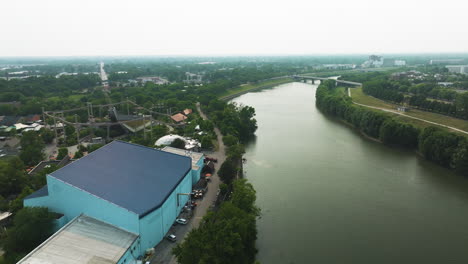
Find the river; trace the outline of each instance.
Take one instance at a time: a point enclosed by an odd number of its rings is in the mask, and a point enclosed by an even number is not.
[[[300,83],[289,83],[265,90],[242,95],[232,101],[255,107],[258,124],[255,141],[247,145],[245,157],[247,161],[244,168],[246,176],[257,191],[257,204],[263,212],[258,222],[258,260],[263,264],[307,263],[328,264],[357,263],[361,264],[402,263],[468,263],[468,180],[432,163],[426,161],[413,152],[387,147],[364,137],[351,128],[321,113],[315,106],[316,85]]]

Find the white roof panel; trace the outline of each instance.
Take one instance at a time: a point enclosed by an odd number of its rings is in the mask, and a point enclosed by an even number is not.
[[[114,264],[119,261],[138,236],[114,226],[84,215],[81,215],[73,220],[17,263],[28,264],[78,264],[91,263]]]

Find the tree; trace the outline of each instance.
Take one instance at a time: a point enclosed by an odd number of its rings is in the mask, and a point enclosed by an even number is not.
[[[13,220],[13,226],[7,230],[3,246],[7,258],[15,258],[22,255],[20,253],[27,253],[44,241],[54,232],[54,214],[49,212],[47,208],[33,207],[26,207],[18,211]]]
[[[78,150],[79,151],[76,151],[74,155],[74,159],[78,159],[84,156],[83,153],[84,152],[82,152]]]
[[[23,133],[20,142],[21,148],[20,159],[27,165],[34,165],[38,163],[44,159],[43,149],[45,145],[43,140],[36,131],[28,131]]]
[[[172,147],[181,149],[185,149],[185,141],[179,138],[175,138],[177,139],[174,139],[172,143],[169,145]]]
[[[66,156],[68,155],[68,149],[64,147],[60,148],[59,147],[57,158],[57,160],[61,160]]]
[[[30,187],[26,186],[27,187],[24,187],[22,191],[18,196],[16,199],[11,202],[9,207],[9,211],[13,213],[23,208],[23,199],[34,192]]]
[[[255,191],[251,185],[245,180],[236,180],[233,184],[233,192],[231,200],[223,203],[218,210],[210,212],[204,217],[198,229],[193,229],[182,243],[177,245],[173,250],[173,254],[177,257],[177,261],[182,264],[194,264],[217,263],[235,264],[254,263],[257,250],[255,246],[255,242],[257,237],[256,219],[259,214],[259,210],[255,205]]]
[[[15,157],[8,161],[0,161],[0,193],[3,197],[7,197],[10,195],[19,193],[26,184],[26,177],[24,171],[24,165],[22,161],[17,157]]]
[[[229,158],[227,158],[223,163],[220,168],[218,172],[218,174],[220,178],[224,183],[229,184],[234,180],[237,174],[237,167],[233,159]]]
[[[40,134],[43,140],[46,144],[48,144],[52,143],[55,136],[54,132],[52,130],[44,128],[43,127],[40,131]]]
[[[233,158],[231,159],[237,160],[239,161],[242,157],[245,152],[245,150],[244,145],[240,144],[236,144],[231,146],[227,149],[227,153],[228,157]]]
[[[238,143],[238,138],[232,135],[226,135],[228,136],[223,136],[223,141],[225,145],[229,147],[234,145]]]
[[[209,136],[204,136],[203,138],[202,136],[201,144],[202,148],[207,149],[211,149],[213,147],[212,138]]]
[[[253,215],[258,216],[260,212],[259,208],[255,206],[256,196],[256,192],[252,185],[253,184],[248,183],[246,179],[240,179],[233,182],[233,193],[231,199],[231,201],[234,205],[248,213]]]

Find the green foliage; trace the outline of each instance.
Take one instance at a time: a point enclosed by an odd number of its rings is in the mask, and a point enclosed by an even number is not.
[[[93,145],[88,145],[88,153],[90,153],[98,149],[103,146],[105,145],[102,144],[91,144]]]
[[[31,166],[36,164],[44,159],[43,149],[45,145],[43,140],[36,131],[28,131],[23,133],[20,141],[21,149],[20,157],[24,164]]]
[[[354,105],[347,96],[336,93],[333,82],[326,81],[318,89],[316,95],[316,105],[323,111],[338,117],[350,123],[368,135],[380,139],[383,143],[411,148],[418,146],[418,150],[423,154],[426,159],[437,163],[445,167],[454,168],[462,174],[468,176],[468,158],[467,141],[464,137],[448,132],[437,127],[427,127],[421,131],[411,125],[392,119],[389,115],[364,108]]]
[[[255,206],[256,196],[256,192],[252,185],[253,184],[248,183],[246,179],[240,179],[233,182],[233,193],[231,197],[231,202],[237,207],[248,213],[253,215],[258,216],[261,210]]]
[[[454,155],[457,151],[459,143],[461,143],[465,140],[462,137],[449,132],[443,131],[442,129],[435,127],[426,127],[419,136],[419,151],[423,154],[426,159],[433,161],[443,166],[448,167],[453,167]]]
[[[235,160],[239,160],[241,159],[243,154],[245,153],[245,149],[244,145],[240,144],[236,144],[229,147],[228,146],[227,153],[228,157]]]
[[[40,133],[40,135],[45,143],[48,144],[52,143],[55,136],[54,132],[52,130],[44,128],[41,128]]]
[[[235,160],[231,158],[227,158],[223,163],[220,168],[218,172],[218,175],[223,182],[227,184],[230,184],[236,177],[238,171]]]
[[[7,230],[6,237],[3,243],[3,247],[6,257],[13,256],[19,256],[32,250],[45,240],[53,233],[54,225],[54,214],[50,213],[47,208],[31,207],[27,207],[18,211],[13,220],[13,226]]]
[[[409,148],[413,148],[417,146],[419,130],[413,126],[408,124],[396,121],[393,119],[387,119],[380,128],[380,139],[383,143],[393,145],[398,145]]]
[[[399,86],[392,83],[388,81],[382,80],[372,80],[374,81],[365,82],[363,85],[363,92],[369,95],[385,100],[392,101],[398,103],[399,103],[403,102],[404,96],[403,94],[398,91]]]
[[[7,197],[13,194],[19,193],[26,184],[26,176],[24,172],[24,165],[22,161],[17,157],[13,157],[7,161],[0,161],[0,196]]]
[[[225,145],[229,147],[234,145],[238,143],[238,138],[234,136],[230,135],[226,135],[228,136],[223,136],[223,141]]]
[[[68,149],[64,147],[60,148],[58,150],[57,160],[61,160],[66,156],[68,155]]]
[[[84,156],[83,152],[79,151],[76,151],[74,155],[74,159],[78,159]]]
[[[23,208],[23,199],[34,192],[30,187],[26,186],[15,200],[11,201],[9,208],[9,211],[13,213],[14,213]]]
[[[168,129],[167,126],[163,125],[158,125],[153,127],[152,128],[153,138],[156,139],[158,139],[163,136],[167,134],[168,133]]]
[[[35,175],[32,178],[31,186],[35,189],[38,189],[46,185],[47,183],[46,176],[51,173],[60,168],[56,165],[54,164],[47,167],[46,167]]]
[[[243,143],[247,142],[248,140],[252,138],[257,128],[257,122],[255,118],[255,109],[249,106],[239,105],[232,103],[227,104],[224,102],[218,100],[214,100],[209,103],[208,109],[213,119],[216,124],[220,129],[223,135],[231,135],[239,139]]]
[[[203,136],[201,142],[201,144],[202,148],[207,149],[211,149],[213,147],[212,138],[211,136]]]
[[[177,139],[174,139],[172,143],[169,145],[172,147],[181,149],[185,149],[185,141],[179,138],[175,138]]]
[[[180,264],[203,264],[208,263],[243,264],[254,263],[257,250],[255,246],[255,242],[257,237],[256,222],[256,218],[259,212],[255,205],[255,192],[250,184],[244,180],[240,180],[233,183],[234,187],[232,201],[224,202],[218,210],[213,212],[209,212],[203,219],[198,229],[193,229],[187,236],[183,243],[179,244],[174,248],[173,252]]]

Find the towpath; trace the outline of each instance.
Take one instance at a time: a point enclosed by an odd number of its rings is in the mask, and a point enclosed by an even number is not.
[[[460,129],[442,124],[435,122],[430,121],[423,119],[411,116],[398,111],[385,108],[371,106],[363,104],[357,103],[353,101],[354,104],[362,106],[369,108],[375,109],[391,113],[396,114],[409,118],[425,122],[431,124],[436,125],[450,129],[461,133],[468,134],[468,132]],[[351,97],[351,88],[348,88],[348,96]]]

